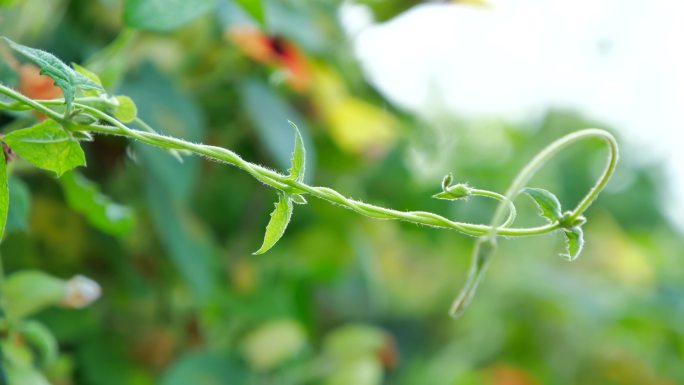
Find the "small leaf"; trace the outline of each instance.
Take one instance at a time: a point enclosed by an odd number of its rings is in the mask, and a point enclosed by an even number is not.
[[[118,96],[114,98],[118,103],[118,105],[112,112],[115,118],[124,123],[129,123],[134,121],[137,117],[137,108],[134,102],[130,97],[124,96]]]
[[[40,73],[53,79],[56,86],[62,89],[67,109],[69,111],[74,98],[78,89],[104,91],[102,86],[80,73],[71,68],[55,56],[42,50],[32,48],[16,43],[6,37],[2,37],[10,47],[10,48],[24,56],[35,64],[40,68]]]
[[[449,192],[444,191],[433,195],[432,198],[447,200],[454,200],[459,199],[452,196]]]
[[[265,22],[265,14],[263,4],[261,0],[236,0],[236,4],[237,3],[251,16],[255,19],[258,23],[263,25]]]
[[[300,132],[298,128],[292,121],[288,121],[290,125],[291,125],[295,132],[295,144],[291,159],[292,166],[289,170],[289,177],[299,182],[303,182],[305,171],[305,150],[302,137]]]
[[[442,181],[442,189],[446,192],[448,188],[451,184],[453,180],[453,176],[452,173],[448,173],[450,174],[445,175]]]
[[[74,70],[84,76],[90,80],[94,83],[98,85],[103,89],[101,80],[98,75],[87,69],[86,68],[75,63],[71,63]],[[86,90],[82,93],[87,96],[98,96],[102,90]]]
[[[134,223],[134,217],[131,209],[113,202],[110,198],[100,192],[97,185],[76,172],[67,172],[59,180],[62,186],[65,196],[67,202],[71,208],[85,216],[89,223],[99,230],[114,236],[123,236],[127,234],[132,230]]]
[[[460,183],[455,185],[449,186],[443,192],[433,195],[432,197],[437,199],[452,200],[464,199],[472,195],[472,189],[468,185],[463,183]]]
[[[283,193],[279,193],[279,200],[275,205],[275,209],[271,214],[271,218],[266,228],[266,231],[263,243],[259,250],[253,253],[255,255],[263,254],[275,245],[275,244],[283,235],[291,218],[293,209],[292,200]]]
[[[79,166],[85,166],[85,156],[78,141],[73,138],[55,120],[47,120],[34,126],[12,132],[3,139],[11,149],[35,166],[39,168],[55,172],[59,177],[65,172]]]
[[[564,257],[571,261],[575,260],[578,257],[582,250],[584,245],[583,230],[579,227],[575,227],[569,230],[564,230],[564,232],[567,244],[567,253],[566,253],[560,255]]]
[[[216,0],[126,0],[124,3],[123,19],[126,25],[134,28],[151,31],[164,32],[170,31],[178,28],[190,22],[206,13],[216,5]]]
[[[288,194],[288,198],[290,198],[294,203],[299,204],[306,204],[308,203],[306,199],[303,195],[299,194]]]
[[[552,222],[559,221],[562,217],[561,204],[554,194],[544,189],[527,187],[522,190],[522,192],[530,196],[540,209],[540,215]]]

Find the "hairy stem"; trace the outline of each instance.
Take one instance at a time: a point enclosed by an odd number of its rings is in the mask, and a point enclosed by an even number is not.
[[[128,137],[147,144],[170,150],[185,150],[218,161],[230,164],[245,171],[261,182],[277,189],[292,193],[305,193],[372,218],[400,220],[426,226],[453,229],[470,236],[486,236],[494,238],[498,235],[514,237],[544,234],[558,229],[561,225],[557,222],[530,228],[509,228],[515,217],[515,208],[512,203],[519,191],[542,165],[552,156],[565,147],[579,140],[589,137],[601,137],[610,144],[611,154],[608,166],[597,183],[572,213],[573,217],[581,215],[591,203],[607,182],[614,169],[617,159],[617,146],[613,137],[605,131],[596,129],[583,130],[559,139],[546,148],[525,167],[514,181],[505,196],[485,190],[476,190],[476,194],[491,197],[500,201],[490,225],[474,224],[465,222],[453,221],[437,214],[423,211],[402,211],[381,207],[346,197],[331,188],[311,186],[289,178],[285,175],[245,160],[235,153],[225,148],[194,143],[160,134],[139,119],[139,124],[148,131],[141,131],[129,127],[103,111],[84,103],[92,100],[82,98],[75,101],[73,106],[92,115],[106,124],[72,125],[59,113],[48,106],[59,105],[60,100],[38,101],[30,99],[8,87],[0,84],[0,93],[55,120],[59,121],[70,129],[90,132]],[[509,211],[509,218],[501,224],[507,206]],[[5,106],[19,109],[17,105],[4,103],[0,107]]]

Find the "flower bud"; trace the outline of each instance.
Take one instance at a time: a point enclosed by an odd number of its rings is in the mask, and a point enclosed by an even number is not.
[[[66,291],[61,303],[63,306],[73,308],[82,308],[90,304],[99,298],[101,293],[101,289],[98,283],[84,276],[78,275],[71,278],[66,284]]]

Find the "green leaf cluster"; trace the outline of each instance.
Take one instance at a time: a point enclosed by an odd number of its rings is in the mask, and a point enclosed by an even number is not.
[[[561,203],[555,195],[547,190],[538,188],[527,187],[521,191],[528,195],[535,203],[540,211],[540,215],[550,223],[558,223],[562,225],[562,230],[565,236],[567,252],[560,255],[571,261],[576,259],[580,254],[584,246],[584,241],[583,232],[581,226],[584,222],[583,218],[573,224],[567,223],[567,215],[562,213]]]

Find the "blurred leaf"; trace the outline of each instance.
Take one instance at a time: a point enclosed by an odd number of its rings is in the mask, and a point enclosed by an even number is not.
[[[78,141],[73,138],[55,120],[47,120],[34,126],[12,132],[3,139],[11,149],[35,166],[39,168],[55,172],[59,177],[65,172],[79,166],[86,166],[85,156]]]
[[[127,26],[148,31],[167,32],[180,27],[190,22],[206,13],[217,5],[215,0],[125,0],[124,7],[123,20]]]
[[[285,193],[278,193],[279,197],[274,210],[271,214],[269,222],[267,226],[262,246],[255,252],[253,254],[258,255],[264,253],[274,246],[284,233],[290,221],[293,210],[292,199]]]
[[[360,356],[371,354],[376,354],[388,342],[388,334],[383,330],[376,327],[364,325],[352,325],[354,324],[340,327],[334,330],[327,335],[324,341],[324,349],[327,354],[339,360],[350,360]]]
[[[7,171],[7,163],[5,157],[4,150],[0,156],[0,241],[1,241],[5,231],[5,226],[8,220],[9,200],[8,182]]]
[[[0,56],[0,83],[13,87],[17,85],[19,81],[19,76],[15,70]]]
[[[85,216],[89,223],[98,229],[108,234],[121,237],[127,234],[132,230],[135,219],[134,214],[130,208],[118,204],[114,202],[107,196],[100,192],[97,185],[76,172],[67,172],[59,180],[64,192],[66,200],[71,208]]]
[[[34,361],[38,362],[40,366],[44,367],[52,363],[57,358],[58,350],[57,341],[50,331],[42,324],[34,320],[30,320],[22,323],[20,327],[19,332],[24,343],[30,347],[35,356]]]
[[[227,357],[206,352],[197,352],[184,355],[173,364],[163,375],[160,384],[163,385],[220,385],[247,384],[247,373]]]
[[[165,75],[149,63],[145,63],[138,71],[128,78],[121,88],[121,92],[135,101],[139,116],[159,132],[165,134],[196,142],[201,141],[205,123],[200,110],[194,101],[183,92]],[[153,182],[161,185],[164,191],[174,199],[183,202],[187,201],[196,181],[199,164],[199,160],[195,157],[185,157],[181,163],[169,153],[145,144],[135,143],[135,153],[140,155],[140,159],[147,170]],[[165,96],[160,99],[159,95]]]
[[[358,385],[379,385],[383,383],[383,372],[382,365],[376,357],[370,354],[355,356],[352,360],[346,361],[335,367],[331,375],[327,377],[323,384],[328,385],[347,385],[351,384]]]
[[[291,152],[283,143],[295,143],[295,132],[287,127],[287,121],[297,122],[304,143],[308,149],[306,162],[309,166],[308,176],[313,175],[312,166],[315,162],[315,152],[308,136],[308,130],[305,119],[276,93],[261,82],[256,80],[250,80],[243,83],[241,90],[246,112],[255,126],[259,138],[269,151],[278,165],[283,169],[290,167]]]
[[[50,53],[18,44],[7,38],[3,37],[6,43],[15,51],[21,54],[38,66],[41,74],[46,75],[53,79],[55,83],[63,92],[68,110],[76,94],[77,90],[99,90],[104,91],[101,86],[85,76],[69,67],[59,59]]]
[[[98,76],[94,73],[86,68],[75,63],[71,63],[74,70],[84,76],[90,80],[94,83],[102,87],[102,82]],[[97,90],[83,90],[83,94],[87,96],[96,96],[101,92]]]
[[[3,293],[6,299],[5,306],[5,311],[9,319],[16,320],[23,318],[44,308],[50,306],[60,303],[65,296],[67,288],[66,281],[49,275],[40,271],[27,270],[13,273],[7,277],[3,285]]]
[[[28,220],[30,205],[30,192],[28,188],[21,179],[14,177],[10,177],[8,181],[9,197],[9,208],[7,218],[6,231],[27,230],[28,228]]]
[[[202,303],[208,299],[216,283],[214,260],[216,260],[215,247],[209,235],[200,222],[179,202],[172,199],[164,187],[149,180],[146,184],[148,195],[148,206],[158,234],[176,268],[192,290],[196,298]]]
[[[265,19],[264,8],[261,0],[234,0],[245,10],[258,22],[262,25],[265,23]]]
[[[546,190],[539,188],[533,188],[527,187],[522,190],[522,192],[530,196],[536,204],[540,210],[540,215],[547,219],[551,222],[555,222],[560,220],[562,216],[561,204],[554,194]]]
[[[248,362],[252,368],[265,371],[273,369],[277,367],[300,352],[306,343],[306,338],[302,326],[297,322],[293,320],[278,320],[276,321],[271,321],[261,325],[247,335],[242,342],[241,348]]]
[[[130,97],[126,96],[116,96],[115,98],[118,103],[118,105],[112,112],[115,118],[119,120],[124,123],[129,123],[134,121],[137,117],[137,108],[134,102]]]
[[[571,261],[575,260],[578,257],[582,250],[584,245],[583,230],[579,227],[575,227],[569,230],[564,230],[565,237],[567,244],[567,253],[561,255]]]

